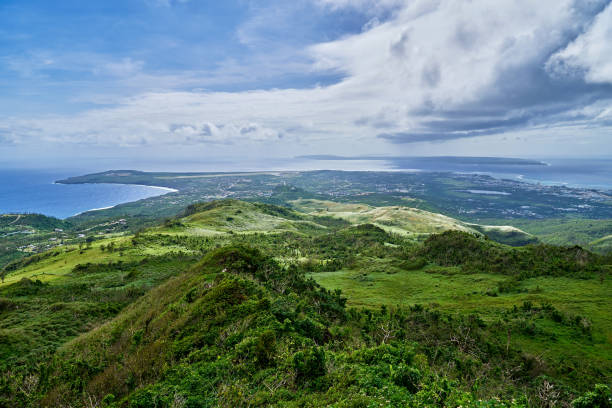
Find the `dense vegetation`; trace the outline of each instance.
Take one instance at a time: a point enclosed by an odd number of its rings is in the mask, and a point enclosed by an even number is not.
[[[537,397],[548,403],[568,398],[570,390],[552,387],[545,377],[531,378],[546,370],[538,361],[495,341],[494,329],[474,315],[456,319],[419,306],[376,310],[347,310],[340,292],[328,292],[294,268],[283,268],[257,250],[241,246],[230,246],[211,251],[186,272],[170,280],[140,299],[116,319],[66,345],[38,379],[36,389],[40,393],[42,406],[66,406],[93,403],[108,406],[148,407],[153,406],[221,406],[272,405],[295,406],[369,406],[373,404],[400,406],[524,406]],[[554,315],[554,308],[539,309],[527,304],[514,314],[539,313]],[[511,403],[495,400],[481,401],[492,390]],[[519,391],[525,385],[533,387],[542,395],[526,395]]]
[[[540,220],[514,220],[513,225],[537,236],[541,241],[555,245],[578,245],[600,253],[612,252],[612,219],[586,219],[575,217],[571,218],[560,218]],[[507,220],[491,220],[492,223],[505,224]]]
[[[422,242],[371,224],[354,224],[337,217],[313,215],[274,205],[227,200],[190,206],[176,217],[132,235],[110,237],[55,249],[11,264],[0,293],[0,407],[205,407],[209,406],[364,407],[384,406],[449,407],[465,406],[484,407],[609,407],[612,378],[611,259],[579,248],[534,244],[514,249],[469,232],[452,231],[431,235]]]
[[[447,231],[438,235],[434,235],[427,239],[419,253],[431,261],[443,266],[460,266],[464,272],[472,272],[497,273],[514,276],[519,279],[531,278],[538,276],[569,276],[577,278],[588,277],[592,278],[597,274],[605,273],[606,258],[591,253],[578,246],[570,247],[561,247],[544,244],[530,245],[519,248],[508,248],[493,242],[481,240],[471,235],[455,231]]]

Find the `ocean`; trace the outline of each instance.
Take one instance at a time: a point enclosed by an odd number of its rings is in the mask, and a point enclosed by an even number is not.
[[[170,163],[162,163],[163,171],[251,171],[274,170],[279,171],[329,169],[337,170],[406,171],[445,171],[463,173],[487,174],[494,177],[548,185],[565,185],[569,187],[585,188],[612,191],[612,159],[542,159],[543,165],[524,162],[512,163],[473,159],[430,157],[398,157],[389,159],[366,157],[338,159],[330,156],[326,158],[301,158],[243,161],[238,168],[236,162],[222,161],[203,163],[193,163],[174,166]],[[100,170],[34,170],[0,169],[0,213],[33,212],[61,218],[66,218],[88,210],[110,207],[119,204],[165,194],[170,190],[146,186],[111,184],[93,184],[71,185],[54,184],[54,181],[71,176],[87,174]],[[142,169],[152,171],[156,165],[152,163]]]
[[[103,208],[164,194],[170,190],[145,186],[109,184],[90,184],[72,185],[54,184],[54,181],[68,177],[88,173],[69,171],[71,172],[36,170],[0,170],[0,213],[39,213],[63,219],[88,210]]]
[[[423,171],[448,171],[466,173],[488,174],[496,178],[501,178],[546,185],[562,185],[570,187],[604,190],[612,190],[612,159],[544,159],[536,160],[545,164],[543,165],[524,164],[520,163],[512,164],[498,164],[487,162],[482,163],[458,160],[448,160],[448,158],[398,158],[388,161],[388,165],[393,169],[400,170],[417,169]]]

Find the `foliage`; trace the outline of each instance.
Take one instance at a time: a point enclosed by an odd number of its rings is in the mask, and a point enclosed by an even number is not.
[[[541,276],[559,276],[590,277],[605,270],[601,258],[578,246],[570,247],[560,247],[543,244],[530,245],[520,248],[510,248],[458,231],[448,231],[428,238],[419,253],[431,261],[444,266],[460,266],[466,273],[475,271],[513,275],[523,278]]]
[[[612,406],[612,395],[610,391],[609,387],[598,383],[593,391],[588,392],[584,395],[578,398],[572,402],[572,408],[608,408]]]
[[[541,245],[511,248],[465,232],[445,232],[420,243],[371,224],[351,225],[332,217],[317,219],[286,207],[229,200],[194,206],[182,215],[132,236],[99,239],[82,248],[59,248],[22,260],[10,268],[10,281],[0,288],[0,406],[202,407],[213,406],[328,406],[503,407],[550,406],[554,403],[601,404],[608,388],[592,384],[611,382],[608,312],[609,298],[608,259],[576,247]],[[233,233],[197,230],[217,223]],[[264,231],[260,218],[275,221]]]

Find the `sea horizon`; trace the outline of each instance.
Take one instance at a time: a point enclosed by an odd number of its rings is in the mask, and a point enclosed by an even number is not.
[[[435,157],[361,158],[339,158],[330,157],[317,159],[305,158],[280,159],[252,162],[233,163],[220,161],[204,163],[196,170],[192,164],[188,169],[183,165],[174,167],[170,164],[161,165],[162,171],[185,172],[244,172],[269,171],[311,171],[324,170],[408,172],[412,171],[435,172],[447,172],[467,174],[484,174],[499,179],[506,179],[545,185],[561,185],[566,187],[612,191],[612,179],[607,175],[612,174],[612,159],[541,159],[546,165],[521,164],[501,165],[456,162],[452,164]],[[176,190],[161,186],[150,186],[130,184],[61,184],[56,181],[69,177],[100,172],[100,167],[90,170],[83,168],[68,170],[22,169],[0,169],[0,214],[13,213],[38,213],[63,219],[87,212],[111,208],[117,205],[170,193]],[[129,170],[152,170],[150,165],[141,165]],[[118,169],[115,163],[109,163],[107,170]]]

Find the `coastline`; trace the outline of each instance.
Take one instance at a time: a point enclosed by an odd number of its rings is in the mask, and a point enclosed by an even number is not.
[[[98,185],[100,184],[113,185],[136,186],[145,187],[167,191],[165,193],[154,196],[157,197],[176,192],[180,190],[167,187],[146,185],[142,184],[135,184],[113,183],[74,183],[77,184],[85,184]],[[137,201],[139,200],[133,201],[128,201],[109,206],[97,208],[94,208],[79,212],[66,218],[75,217],[89,212],[106,210],[111,209],[117,206]],[[52,184],[65,184],[54,181]]]
[[[87,212],[99,211],[103,210],[110,209],[116,206],[116,205],[112,206],[109,206],[105,207],[95,208],[83,211],[76,214],[70,217],[78,216]],[[117,205],[119,205],[118,203]],[[70,218],[69,216],[68,218]]]
[[[54,181],[50,184],[71,185],[84,185],[88,184],[93,185],[101,185],[99,184],[108,185],[115,185],[134,186],[147,187],[149,188],[160,189],[168,191],[168,193],[173,192],[177,192],[180,190],[167,187],[142,184],[122,183],[63,183],[60,181]]]

